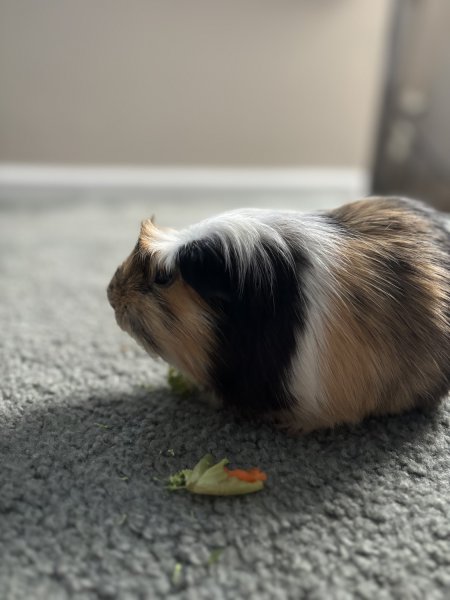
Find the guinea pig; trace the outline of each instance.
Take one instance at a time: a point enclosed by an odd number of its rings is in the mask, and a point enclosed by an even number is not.
[[[439,401],[450,387],[450,234],[441,215],[425,205],[405,198],[370,198],[357,201],[333,210],[308,213],[253,209],[236,210],[205,220],[180,231],[158,229],[152,219],[143,222],[135,249],[117,270],[108,288],[108,298],[115,311],[117,323],[151,354],[158,354],[226,404],[274,416],[290,431],[307,432],[344,423],[356,423],[369,415],[392,414]]]

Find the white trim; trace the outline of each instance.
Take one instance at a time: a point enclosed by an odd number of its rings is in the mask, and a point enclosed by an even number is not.
[[[197,167],[182,168],[174,167],[119,167],[106,166],[98,167],[14,164],[8,163],[0,163],[0,187],[6,186],[69,187],[81,188],[85,187],[104,188],[114,187],[139,188],[181,188],[204,189],[212,188],[227,189],[297,190],[337,191],[341,190],[354,195],[364,195],[368,188],[368,175],[363,169],[343,168],[249,168],[219,168]]]

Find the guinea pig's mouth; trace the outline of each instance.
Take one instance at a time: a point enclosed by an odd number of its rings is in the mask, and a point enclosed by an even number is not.
[[[122,302],[118,296],[114,291],[111,285],[107,288],[107,296],[110,304],[114,311],[115,319],[118,326],[124,331],[128,332],[126,327],[127,321],[127,305],[122,303]]]

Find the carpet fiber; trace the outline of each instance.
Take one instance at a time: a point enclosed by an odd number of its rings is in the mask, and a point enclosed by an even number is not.
[[[1,349],[0,376],[0,597],[13,600],[180,597],[193,599],[247,599],[448,598],[450,594],[450,412],[448,402],[432,414],[414,413],[394,418],[371,419],[359,426],[317,433],[303,438],[289,438],[266,424],[257,423],[174,396],[166,384],[166,364],[153,361],[116,327],[104,290],[117,265],[135,244],[139,220],[155,211],[169,224],[177,225],[213,211],[214,206],[202,199],[181,198],[178,203],[160,195],[158,200],[88,197],[66,191],[57,198],[51,194],[18,198],[3,191],[0,207],[0,305]],[[265,490],[255,495],[230,498],[201,497],[165,490],[165,478],[180,469],[191,466],[208,451],[239,466],[264,468],[270,476]]]

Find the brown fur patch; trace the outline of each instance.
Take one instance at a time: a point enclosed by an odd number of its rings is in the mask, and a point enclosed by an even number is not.
[[[449,319],[450,275],[447,267],[448,255],[435,241],[432,223],[419,212],[409,211],[395,202],[365,200],[345,206],[331,213],[349,232],[343,237],[341,250],[343,259],[336,275],[340,285],[326,329],[326,354],[321,359],[326,398],[322,417],[325,423],[354,422],[369,414],[394,413],[411,407],[427,394],[432,384],[448,377],[449,346]]]
[[[157,337],[161,342],[162,346],[168,354],[169,361],[188,374],[197,382],[207,386],[209,382],[209,354],[213,346],[212,327],[213,316],[207,306],[193,290],[179,278],[173,285],[158,292],[165,300],[172,314],[175,318],[170,328],[164,325],[163,319],[155,320],[154,326],[158,333]]]
[[[149,219],[144,220],[141,224],[139,238],[138,243],[139,251],[143,254],[150,254],[150,255],[154,253],[154,242],[160,235],[160,230],[155,224],[154,219],[154,215]]]

